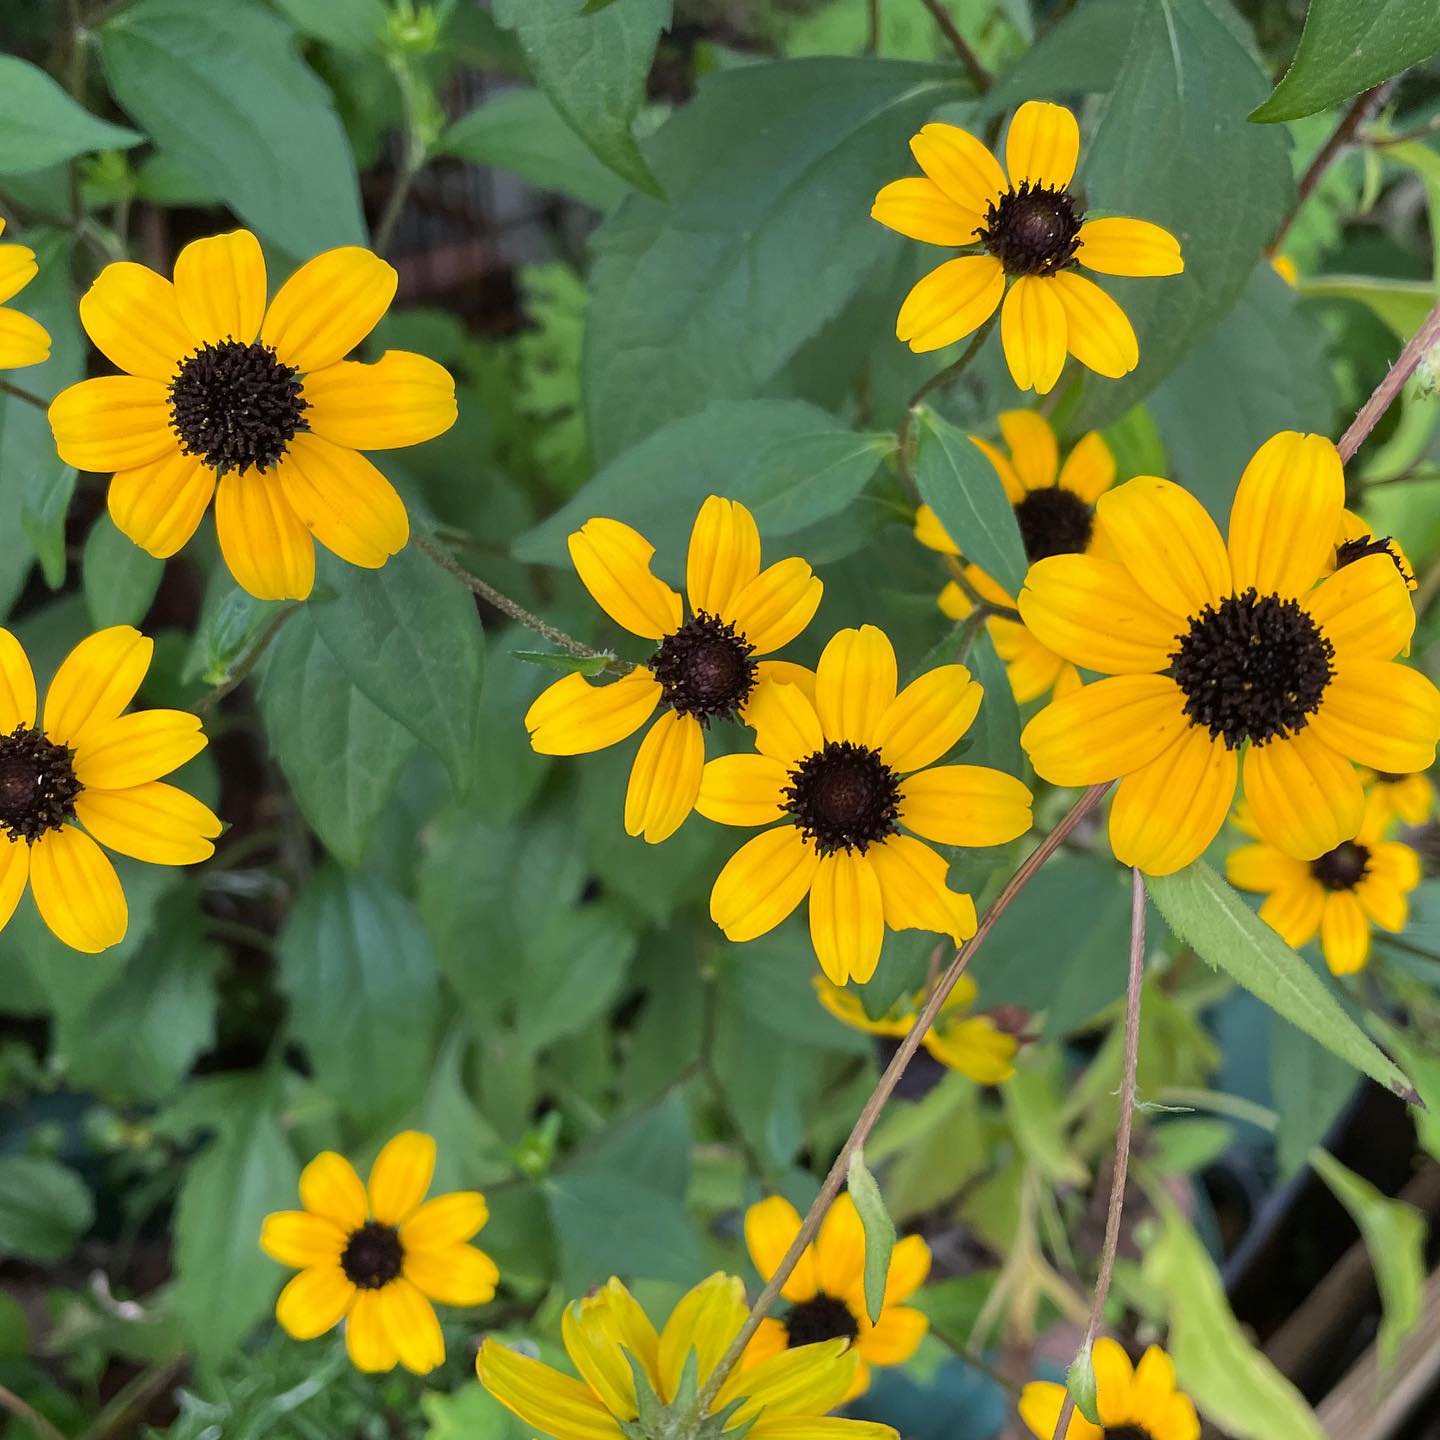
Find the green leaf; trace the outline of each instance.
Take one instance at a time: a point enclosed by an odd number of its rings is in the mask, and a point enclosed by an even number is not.
[[[1288,1176],[1306,1164],[1313,1148],[1320,1144],[1358,1085],[1357,1076],[1351,1066],[1276,1014],[1270,1028],[1269,1065],[1272,1102],[1281,1119],[1276,1131],[1276,1151],[1281,1173]]]
[[[352,683],[377,707],[441,757],[460,791],[468,789],[473,777],[478,709],[484,668],[483,634],[471,595],[414,548],[407,547],[378,570],[366,570],[337,561],[322,564],[321,573],[335,597],[309,606],[315,627]]]
[[[547,651],[511,650],[511,656],[529,664],[564,673],[574,673],[589,677],[600,675],[615,657],[607,653],[591,657],[575,656],[563,651]]]
[[[275,5],[302,33],[344,50],[373,54],[380,53],[389,22],[389,13],[384,0],[274,0]]]
[[[66,1258],[94,1221],[94,1208],[89,1190],[75,1172],[53,1160],[20,1155],[0,1156],[0,1253],[37,1262],[54,1262]]]
[[[610,209],[628,189],[612,171],[599,163],[590,148],[582,142],[547,97],[539,91],[520,88],[498,92],[451,125],[439,142],[438,151],[476,164],[492,166],[512,172],[540,188],[569,195],[602,211]]]
[[[1366,1180],[1344,1166],[1323,1148],[1317,1148],[1310,1157],[1313,1167],[1352,1216],[1363,1237],[1375,1273],[1384,1311],[1377,1341],[1382,1374],[1392,1369],[1401,1343],[1421,1323],[1426,1273],[1425,1247],[1428,1227],[1424,1216],[1411,1205],[1385,1196]]]
[[[1066,99],[1077,94],[1111,91],[1126,54],[1134,29],[1135,0],[1090,0],[1072,7],[1027,49],[979,103],[982,115],[1000,115],[1031,99],[1042,97]]]
[[[498,0],[494,14],[500,24],[515,30],[531,74],[569,126],[611,170],[630,183],[657,195],[663,193],[634,140],[633,126],[645,100],[645,86],[660,33],[671,23],[673,0],[617,0],[600,15],[584,14],[584,0]]]
[[[368,874],[347,875],[332,866],[318,871],[299,893],[278,943],[279,982],[290,1001],[290,1027],[313,1061],[315,1077],[345,1113],[368,1125],[403,1110],[423,1092],[440,1017],[439,977],[430,940],[412,904],[379,878]]]
[[[572,909],[556,909],[541,921],[525,952],[524,985],[517,995],[515,1021],[519,1043],[533,1053],[560,1039],[576,1033],[597,1021],[618,998],[636,948],[636,935],[621,908],[601,900]]]
[[[1099,1425],[1097,1384],[1091,1346],[1085,1345],[1074,1357],[1066,1372],[1066,1387],[1075,1402],[1076,1409],[1092,1424]]]
[[[892,257],[903,242],[868,217],[873,197],[885,183],[911,171],[905,144],[939,105],[964,93],[951,69],[871,59],[817,59],[753,65],[704,77],[696,96],[655,135],[649,154],[670,201],[631,194],[597,235],[584,360],[588,426],[594,457],[605,463],[662,425],[717,400],[751,398],[846,303],[878,262]],[[894,343],[881,333],[877,347]]]
[[[61,164],[77,156],[108,149],[125,149],[140,143],[143,137],[135,131],[99,120],[81,107],[43,70],[12,54],[0,54],[0,175],[28,174]]]
[[[1013,595],[1017,595],[1024,582],[1027,563],[1013,506],[1007,498],[998,472],[968,435],[928,408],[917,415],[919,446],[914,473],[921,496],[935,511],[943,526],[967,559],[975,563]]]
[[[1416,333],[1434,304],[1435,288],[1431,281],[1390,280],[1368,276],[1329,275],[1318,277],[1302,277],[1300,288],[1305,298],[1353,300],[1366,306],[1401,340],[1407,340]]]
[[[896,1228],[887,1211],[878,1185],[865,1164],[862,1151],[858,1150],[852,1155],[847,1172],[847,1188],[862,1221],[865,1242],[863,1282],[866,1310],[872,1323],[878,1323],[883,1308],[891,1257],[896,1239]]]
[[[98,31],[106,73],[117,101],[183,168],[207,181],[239,217],[290,256],[303,260],[333,246],[364,243],[365,235],[354,159],[327,89],[297,55],[292,30],[274,14],[247,0],[198,9],[187,0],[138,0],[113,14]]]
[[[137,626],[148,612],[163,575],[164,562],[153,557],[120,532],[105,512],[95,520],[86,541],[82,563],[82,581],[88,611],[95,628],[126,624]]]
[[[1065,1132],[1060,1076],[1061,1056],[1058,1049],[1047,1048],[1029,1054],[1001,1089],[1006,1115],[1017,1143],[1033,1166],[1054,1185],[1082,1186],[1090,1178],[1087,1167],[1071,1148]]]
[[[1175,935],[1290,1022],[1350,1064],[1407,1100],[1415,1094],[1404,1074],[1362,1032],[1314,970],[1244,903],[1232,888],[1205,861],[1198,861],[1174,875],[1145,877],[1148,892]]]
[[[1290,120],[1315,113],[1359,93],[1440,51],[1440,11],[1431,0],[1374,0],[1359,6],[1351,0],[1311,0],[1296,57],[1271,96],[1251,113],[1250,120],[1266,123]]]
[[[1368,1022],[1371,1028],[1396,1055],[1415,1084],[1420,1100],[1411,1106],[1411,1115],[1421,1147],[1435,1160],[1440,1161],[1440,1056],[1410,1033],[1389,1024],[1377,1015],[1371,1014]]]

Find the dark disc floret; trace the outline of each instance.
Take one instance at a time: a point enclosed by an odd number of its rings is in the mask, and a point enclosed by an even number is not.
[[[1218,606],[1207,605],[1191,620],[1189,630],[1170,657],[1169,671],[1185,695],[1184,714],[1233,750],[1246,740],[1257,744],[1302,730],[1316,711],[1333,673],[1334,646],[1298,602],[1272,594],[1261,597],[1253,586],[1242,594],[1223,597]]]
[[[84,788],[74,774],[72,749],[50,741],[40,730],[22,725],[0,739],[0,828],[14,843],[23,839],[30,844],[75,818],[75,801]]]
[[[1051,276],[1075,264],[1079,233],[1084,217],[1067,188],[1033,185],[1027,181],[989,205],[984,226],[976,233],[989,253],[1000,261],[1006,273],[1011,276]]]
[[[1058,554],[1083,553],[1089,544],[1093,529],[1093,509],[1073,492],[1057,485],[1029,491],[1014,508],[1026,556],[1031,563]]]
[[[1414,576],[1409,569],[1391,536],[1382,537],[1371,535],[1345,541],[1336,548],[1335,566],[1337,570],[1373,554],[1385,554],[1392,562],[1407,585],[1414,584]]]
[[[793,1348],[842,1337],[853,1341],[859,1334],[858,1321],[844,1302],[821,1292],[809,1300],[795,1304],[786,1316],[787,1345]]]
[[[1152,1440],[1152,1436],[1148,1430],[1137,1426],[1128,1425],[1117,1427],[1108,1427],[1103,1432],[1104,1440]]]
[[[169,389],[171,423],[184,453],[199,457],[219,474],[255,467],[263,471],[278,464],[296,433],[310,428],[303,415],[309,404],[302,398],[298,368],[280,362],[272,346],[227,340],[205,344],[183,361]]]
[[[863,854],[867,847],[897,832],[900,780],[875,749],[848,741],[830,741],[791,769],[784,807],[822,855],[857,849]]]
[[[398,1278],[403,1268],[404,1253],[398,1231],[394,1227],[371,1220],[350,1234],[340,1262],[345,1275],[360,1289],[379,1289]]]
[[[1329,891],[1354,890],[1367,874],[1370,862],[1370,849],[1352,840],[1344,842],[1311,862],[1311,873]]]
[[[756,671],[752,645],[731,623],[702,610],[678,630],[665,638],[647,664],[662,687],[662,700],[678,712],[695,716],[706,727],[712,719],[734,719],[755,685]]]

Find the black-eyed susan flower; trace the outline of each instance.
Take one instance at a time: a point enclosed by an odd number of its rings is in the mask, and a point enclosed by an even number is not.
[[[860,1361],[845,1399],[853,1398],[869,1388],[871,1366],[899,1366],[911,1358],[929,1329],[926,1314],[904,1303],[922,1286],[930,1271],[931,1253],[924,1239],[916,1234],[899,1239],[892,1252],[880,1318],[872,1323],[866,1308],[864,1293],[865,1234],[863,1224],[849,1193],[841,1193],[832,1204],[813,1243],[807,1247],[780,1292],[788,1307],[782,1315],[765,1317],[746,1351],[742,1364],[755,1367],[788,1350],[840,1337],[851,1344]],[[803,1220],[792,1204],[781,1196],[772,1196],[748,1208],[744,1224],[747,1247],[758,1273],[768,1282],[795,1238]]]
[[[3,304],[17,295],[38,272],[34,251],[22,245],[4,244],[0,246],[0,369],[19,368],[39,364],[48,359],[50,352],[50,336],[44,328],[32,318]],[[5,231],[5,220],[0,216],[0,235]]]
[[[1078,264],[1098,273],[1127,276],[1171,276],[1184,270],[1179,243],[1169,232],[1147,221],[1124,218],[1086,219],[1072,184],[1079,153],[1079,130],[1072,112],[1059,105],[1029,100],[1018,109],[1007,133],[1005,170],[981,140],[952,124],[925,125],[909,145],[925,176],[894,181],[878,193],[870,214],[889,228],[921,242],[982,251],[947,261],[918,282],[903,303],[896,322],[897,337],[918,353],[944,348],[976,330],[1001,306],[1001,339],[1012,376],[1019,389],[1048,393],[1059,377],[1067,352],[1099,375],[1118,379],[1138,365],[1138,341],[1124,310],[1102,289],[1076,272]]]
[[[1014,510],[1027,560],[1031,562],[1057,554],[1102,553],[1094,521],[1094,502],[1115,482],[1116,464],[1112,452],[1098,431],[1085,434],[1061,463],[1056,434],[1046,419],[1034,411],[1008,411],[998,417],[1005,449],[974,436],[969,437],[995,467]],[[1023,624],[999,616],[987,620],[987,629],[1007,672],[1015,699],[1022,704],[1047,694],[1063,697],[1081,684],[1076,668],[1029,633]],[[919,542],[961,564],[961,551],[928,504],[918,507],[914,531]],[[972,563],[964,568],[965,580],[982,599],[1013,609],[1016,601],[995,579]],[[951,619],[962,620],[974,609],[962,585],[952,579],[939,594],[939,607]]]
[[[1073,663],[1109,676],[1051,704],[1029,722],[1021,738],[1039,774],[1057,785],[1083,785],[1119,779],[1109,823],[1111,846],[1121,862],[1161,876],[1197,859],[1218,832],[1241,780],[1256,823],[1268,842],[1303,860],[1314,860],[1357,832],[1365,799],[1354,762],[1393,773],[1419,771],[1432,765],[1440,732],[1440,692],[1425,676],[1393,660],[1408,644],[1416,621],[1409,591],[1390,554],[1366,554],[1315,582],[1330,565],[1343,502],[1343,466],[1331,441],[1285,431],[1263,444],[1240,480],[1231,513],[1228,548],[1198,500],[1167,480],[1140,476],[1101,496],[1096,511],[1114,557],[1056,556],[1031,566],[1018,606],[1030,631]]]
[[[691,614],[686,620],[681,595],[650,571],[654,548],[632,527],[609,518],[592,519],[569,537],[568,548],[579,577],[597,603],[620,626],[659,645],[648,661],[612,683],[593,684],[573,673],[552,684],[536,699],[524,719],[535,751],[563,755],[594,752],[630,737],[660,706],[663,712],[641,743],[630,773],[624,816],[626,832],[655,844],[671,836],[694,809],[704,763],[704,732],[713,721],[732,721],[743,713],[758,683],[772,675],[787,675],[798,667],[760,659],[792,641],[809,622],[819,605],[823,586],[804,559],[788,557],[761,570],[760,536],[752,514],[743,504],[712,495],[702,504],[690,536],[686,581]]]
[[[1355,835],[1310,861],[1299,860],[1264,842],[1246,806],[1238,807],[1232,823],[1254,841],[1231,852],[1226,861],[1227,878],[1238,888],[1266,895],[1258,914],[1296,950],[1319,936],[1322,952],[1332,974],[1352,974],[1364,968],[1369,958],[1372,926],[1396,933],[1404,929],[1408,919],[1409,895],[1422,881],[1420,856],[1409,846],[1387,838],[1392,812],[1372,788],[1363,823]]]
[[[487,1337],[477,1356],[477,1374],[490,1394],[535,1429],[557,1440],[615,1440],[658,1431],[633,1424],[655,1406],[670,1407],[680,1395],[688,1371],[696,1388],[703,1388],[746,1319],[747,1309],[740,1280],[716,1273],[682,1297],[659,1333],[625,1286],[616,1278],[565,1309],[561,1334],[578,1379]],[[700,1422],[706,1435],[737,1431],[755,1440],[896,1440],[891,1427],[871,1422],[824,1418],[849,1393],[859,1367],[859,1356],[844,1338],[780,1351],[758,1366],[738,1366],[727,1376]],[[637,1373],[648,1391],[637,1396]]]
[[[976,983],[967,975],[961,975],[922,1040],[925,1051],[941,1065],[984,1085],[998,1085],[1012,1076],[1019,1043],[1016,1036],[1001,1028],[990,1014],[970,1014],[976,998]],[[904,996],[882,1017],[871,1019],[856,993],[817,976],[814,982],[820,1003],[835,1017],[853,1029],[897,1043],[910,1033],[926,998],[924,990]]]
[[[485,1199],[479,1192],[455,1192],[425,1200],[434,1170],[435,1144],[430,1136],[410,1130],[389,1140],[375,1159],[366,1185],[342,1155],[323,1151],[303,1169],[298,1186],[302,1210],[275,1212],[264,1220],[259,1244],[272,1259],[299,1270],[280,1293],[276,1307],[277,1322],[297,1341],[317,1338],[344,1320],[347,1351],[353,1364],[364,1372],[389,1372],[398,1363],[416,1374],[426,1374],[445,1361],[444,1339],[432,1302],[454,1306],[481,1306],[494,1296],[499,1271],[488,1255],[468,1243],[489,1218]]]
[[[28,881],[41,918],[62,943],[87,954],[104,950],[124,939],[129,920],[120,877],[100,846],[152,864],[185,865],[208,859],[222,827],[206,805],[161,779],[206,747],[199,718],[187,712],[160,709],[125,714],[149,667],[154,643],[129,626],[118,626],[91,634],[71,651],[54,674],[38,724],[36,681],[22,645],[8,630],[0,629],[0,914],[0,929],[9,922]]]
[[[726,863],[711,892],[710,914],[731,941],[751,940],[779,925],[808,895],[810,932],[822,970],[833,983],[866,982],[874,973],[885,930],[922,929],[965,941],[977,928],[973,899],[948,887],[946,860],[916,835],[943,845],[990,846],[1014,840],[1031,826],[1030,792],[1017,778],[983,766],[935,764],[961,739],[977,714],[983,689],[959,663],[936,667],[897,692],[897,662],[891,642],[881,630],[869,625],[837,633],[827,644],[814,677],[795,666],[795,681],[770,677],[758,684],[745,713],[759,753],[724,756],[706,765],[695,808],[719,823],[750,827],[785,821],[750,840]]]
[[[1398,820],[1409,826],[1421,826],[1436,814],[1436,787],[1427,774],[1396,774],[1385,772],[1366,771],[1361,776],[1369,788],[1368,810],[1377,811],[1385,824]]]
[[[246,230],[192,242],[176,260],[173,283],[138,263],[108,264],[80,302],[80,318],[94,345],[125,374],[85,380],[58,395],[48,411],[60,458],[82,470],[112,474],[108,509],[118,528],[153,556],[169,557],[190,539],[214,495],[217,535],[227,565],[240,586],[261,599],[305,599],[314,581],[314,539],[353,565],[376,569],[406,544],[409,532],[405,503],[362,452],[414,445],[446,431],[457,417],[453,380],[442,367],[422,355],[390,350],[371,365],[346,360],[386,312],[396,290],[397,272],[381,258],[357,246],[330,250],[305,263],[267,303],[267,274],[258,241]]]
[[[1064,1440],[1200,1440],[1201,1426],[1193,1402],[1176,1388],[1175,1368],[1169,1356],[1157,1346],[1150,1346],[1135,1367],[1124,1350],[1115,1340],[1103,1336],[1091,1348],[1097,1387],[1097,1408],[1101,1423],[1098,1427],[1075,1411],[1066,1428]],[[1031,1382],[1023,1388],[1018,1413],[1033,1435],[1043,1440],[1053,1440],[1066,1393],[1064,1385],[1048,1382]]]

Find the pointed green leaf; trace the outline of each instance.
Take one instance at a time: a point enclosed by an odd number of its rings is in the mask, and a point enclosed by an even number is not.
[[[1066,1386],[1075,1403],[1076,1408],[1087,1420],[1096,1425],[1100,1424],[1098,1408],[1097,1382],[1094,1367],[1091,1347],[1087,1344],[1076,1355],[1067,1369]]]
[[[895,1226],[889,1215],[877,1183],[865,1164],[862,1152],[858,1150],[852,1155],[847,1174],[847,1188],[862,1221],[865,1239],[864,1274],[863,1280],[866,1309],[872,1323],[878,1323],[883,1307],[891,1258],[896,1238]]]
[[[530,664],[564,673],[575,673],[589,677],[600,675],[616,657],[608,653],[591,657],[575,656],[562,651],[547,651],[514,650],[509,653],[515,658]]]
[[[110,124],[93,116],[70,98],[56,81],[38,67],[14,55],[0,53],[0,174],[20,175],[42,170],[94,151],[130,148],[144,138],[134,130]]]

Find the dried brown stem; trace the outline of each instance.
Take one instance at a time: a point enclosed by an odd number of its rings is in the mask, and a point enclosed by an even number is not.
[[[1348,464],[1389,407],[1397,397],[1428,351],[1440,344],[1440,303],[1427,316],[1417,332],[1406,345],[1395,363],[1362,407],[1338,443],[1341,460]]]

